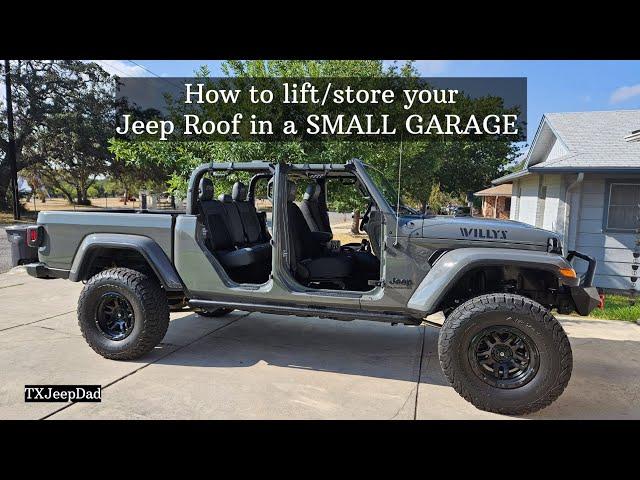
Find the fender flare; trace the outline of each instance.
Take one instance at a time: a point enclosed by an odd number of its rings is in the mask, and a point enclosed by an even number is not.
[[[150,266],[166,291],[184,291],[184,285],[175,268],[158,243],[146,236],[126,234],[97,233],[87,235],[82,241],[75,254],[69,276],[69,280],[76,282],[84,279],[95,252],[101,248],[106,248],[122,250],[132,250],[141,254]]]
[[[497,248],[460,248],[446,253],[439,258],[423,279],[412,295],[407,305],[408,309],[428,315],[435,312],[437,307],[449,291],[464,274],[473,269],[488,266],[515,266],[548,271],[552,273],[560,279],[562,284],[570,286],[578,285],[579,279],[570,279],[559,275],[559,268],[572,268],[572,266],[566,259],[559,255],[539,251]]]

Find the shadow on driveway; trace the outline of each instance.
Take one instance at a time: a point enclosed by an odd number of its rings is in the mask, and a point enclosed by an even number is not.
[[[406,327],[363,321],[346,322],[324,319],[290,317],[253,313],[223,327],[222,319],[209,319],[213,322],[221,322],[221,328],[203,337],[189,346],[165,357],[154,363],[192,367],[249,367],[262,362],[275,366],[417,382],[422,348],[423,327]],[[172,329],[187,329],[194,316],[190,315],[171,321],[168,337]]]
[[[362,321],[344,322],[322,319],[306,319],[254,313],[238,320],[198,340],[188,347],[162,358],[157,364],[191,367],[220,368],[244,368],[263,363],[279,367],[416,382],[420,379],[419,399],[428,405],[430,396],[446,388],[455,395],[442,373],[437,357],[438,330],[431,327],[405,327]],[[640,342],[633,340],[619,340],[579,336],[580,320],[575,320],[570,331],[577,334],[570,337],[574,359],[574,368],[571,381],[562,396],[548,408],[523,418],[555,419],[640,418]],[[583,320],[585,329],[602,328],[604,332],[612,323]],[[171,328],[176,328],[192,320],[192,315],[171,321]],[[420,364],[424,368],[419,376]],[[454,397],[456,402],[465,400]]]

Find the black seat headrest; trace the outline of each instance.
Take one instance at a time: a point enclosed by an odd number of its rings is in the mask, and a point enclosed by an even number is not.
[[[227,203],[231,203],[232,201],[232,196],[228,194],[221,194],[217,197],[220,202]]]
[[[307,186],[303,197],[304,200],[316,200],[319,198],[321,191],[320,185],[316,183],[312,183]]]
[[[296,184],[291,181],[287,180],[287,194],[288,196],[287,201],[290,202],[294,202],[296,198],[297,188]]]
[[[245,185],[241,182],[235,182],[232,189],[232,194],[231,194],[233,201],[240,202],[245,201],[247,196],[247,189]]]
[[[213,183],[210,179],[203,177],[199,183],[199,197],[198,197],[200,201],[209,201],[213,199],[214,191]]]

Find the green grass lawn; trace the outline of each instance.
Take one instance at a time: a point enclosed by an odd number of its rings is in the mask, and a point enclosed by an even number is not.
[[[634,322],[640,318],[640,296],[636,298],[632,305],[629,297],[618,295],[607,295],[605,297],[605,308],[601,309],[597,308],[592,311],[589,316],[595,318],[613,320],[632,321]]]

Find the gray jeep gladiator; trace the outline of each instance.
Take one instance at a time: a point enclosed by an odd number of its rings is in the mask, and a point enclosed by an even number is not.
[[[378,170],[355,159],[345,164],[273,164],[265,162],[213,163],[200,166],[191,174],[185,212],[136,210],[65,212],[40,212],[36,225],[7,232],[37,250],[37,261],[25,265],[29,274],[38,278],[62,278],[86,283],[78,301],[78,322],[84,338],[97,353],[109,359],[125,360],[141,357],[161,342],[169,325],[169,309],[187,305],[203,316],[222,316],[234,310],[349,320],[361,319],[419,326],[431,313],[444,312],[445,320],[439,335],[438,352],[443,372],[456,391],[479,409],[512,415],[531,413],[552,403],[566,387],[572,371],[572,353],[567,336],[550,311],[588,315],[600,299],[593,282],[596,260],[576,252],[564,252],[558,234],[516,222],[476,218],[421,214],[401,202],[397,192]],[[361,242],[342,244],[334,238],[326,201],[333,188],[351,188],[368,207],[360,222]],[[272,206],[271,213],[256,208],[258,190]],[[576,257],[588,265],[583,276],[577,275],[571,263]],[[231,192],[219,190],[239,177]],[[14,263],[24,263],[29,259],[14,257]]]

